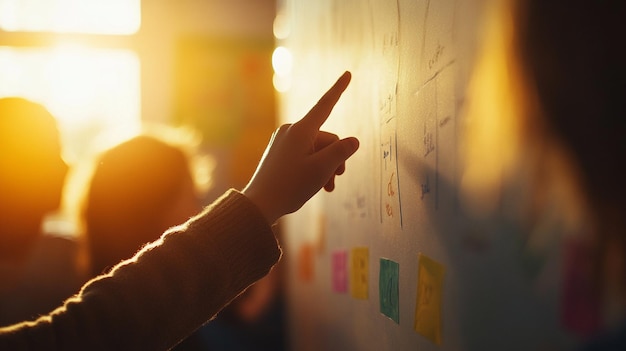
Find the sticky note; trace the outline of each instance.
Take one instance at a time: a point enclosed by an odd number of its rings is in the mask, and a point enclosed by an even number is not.
[[[441,345],[442,341],[442,306],[443,286],[445,271],[445,267],[437,262],[420,253],[418,261],[418,277],[417,296],[414,327],[417,332],[437,345]]]
[[[353,248],[351,254],[351,271],[350,276],[351,296],[357,299],[368,299],[369,271],[369,249],[366,247]]]
[[[602,307],[598,298],[599,294],[598,287],[590,281],[594,278],[588,272],[592,272],[591,261],[587,255],[585,243],[576,239],[572,236],[565,241],[563,251],[564,257],[561,296],[561,320],[564,327],[568,330],[582,337],[588,337],[601,328],[601,313]]]
[[[399,324],[399,263],[387,259],[381,258],[380,261],[379,288],[380,312]]]
[[[339,250],[332,253],[332,287],[335,292],[343,293],[347,292],[347,252],[344,250]]]
[[[301,246],[299,250],[298,261],[298,275],[302,281],[310,281],[313,279],[314,271],[314,266],[313,262],[314,258],[314,249],[313,245],[309,243],[306,243]]]

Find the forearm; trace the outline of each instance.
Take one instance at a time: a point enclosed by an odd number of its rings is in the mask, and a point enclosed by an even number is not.
[[[160,240],[143,249],[134,259],[119,266],[109,275],[93,280],[84,287],[78,296],[67,301],[64,307],[31,325],[23,325],[4,335],[0,334],[0,341],[39,342],[46,340],[61,347],[116,349],[168,349],[213,316],[226,304],[251,284],[265,275],[280,257],[280,250],[269,226],[256,207],[241,194],[232,192],[183,226],[172,229]]]

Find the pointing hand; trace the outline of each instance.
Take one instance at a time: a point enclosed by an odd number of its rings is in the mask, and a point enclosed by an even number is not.
[[[334,177],[343,173],[345,169],[345,162],[359,147],[358,139],[351,137],[340,139],[337,135],[319,130],[351,80],[351,73],[345,72],[308,113],[296,123],[283,125],[274,132],[254,175],[242,192],[257,205],[271,225],[282,216],[296,211],[323,187],[328,191],[334,190]]]

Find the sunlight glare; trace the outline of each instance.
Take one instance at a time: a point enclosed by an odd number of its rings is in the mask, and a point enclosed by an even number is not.
[[[137,33],[141,23],[141,8],[140,0],[32,0],[28,1],[18,0],[0,0],[0,28],[6,31],[45,31],[63,33],[117,34],[121,35]]]
[[[140,123],[140,63],[135,53],[129,50],[107,49],[99,49],[67,44],[51,48],[16,48],[0,47],[0,96],[22,96],[44,104],[57,119],[64,139],[66,158],[70,161],[80,156],[99,133],[109,129],[123,129],[138,130]]]
[[[290,35],[291,31],[290,23],[287,15],[280,11],[276,16],[273,23],[273,33],[276,39],[286,39]]]
[[[286,48],[281,46],[275,47],[272,57],[272,63],[273,69],[275,73],[273,77],[273,84],[275,89],[279,92],[284,92],[288,91],[291,85],[291,75],[293,63],[292,53]]]
[[[282,93],[284,93],[290,90],[291,86],[291,76],[281,76],[277,74],[273,74],[273,85],[276,91]]]
[[[272,57],[272,65],[275,72],[279,75],[283,76],[289,74],[291,71],[293,63],[292,55],[290,51],[284,47],[280,46],[275,48]]]

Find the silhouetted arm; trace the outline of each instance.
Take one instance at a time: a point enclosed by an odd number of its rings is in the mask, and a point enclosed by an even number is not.
[[[15,350],[55,349],[98,350],[162,350],[170,348],[211,318],[224,306],[254,282],[266,275],[282,254],[271,228],[254,204],[241,194],[231,190],[202,213],[181,226],[173,228],[160,239],[146,247],[132,259],[119,264],[110,274],[99,277],[86,284],[78,295],[66,301],[64,306],[34,322],[23,323],[0,332],[0,349]]]
[[[165,233],[161,239],[147,246],[130,260],[122,262],[109,274],[94,279],[87,283],[78,295],[67,300],[63,306],[36,321],[23,323],[0,330],[0,350],[55,350],[162,350],[170,348],[215,315],[222,308],[250,285],[267,274],[280,257],[281,251],[270,226],[279,218],[298,209],[323,187],[330,192],[334,189],[334,176],[344,173],[345,161],[359,148],[358,140],[354,138],[339,139],[336,135],[319,130],[350,81],[351,76],[347,71],[301,120],[291,125],[283,125],[275,132],[254,175],[242,193],[232,190],[188,222]]]

